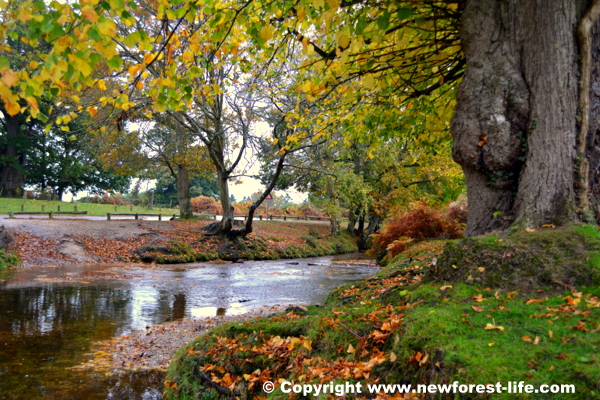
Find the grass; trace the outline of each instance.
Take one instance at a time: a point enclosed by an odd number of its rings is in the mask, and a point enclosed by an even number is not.
[[[0,249],[0,271],[4,270],[8,268],[16,265],[20,263],[20,260],[17,254],[13,251],[9,251],[2,249]]]
[[[438,260],[445,244],[442,240],[419,243],[395,258],[374,277],[336,289],[329,297],[325,307],[308,307],[304,313],[293,310],[268,318],[221,326],[179,350],[170,366],[166,383],[167,398],[194,399],[238,398],[243,399],[300,399],[300,394],[284,394],[279,386],[272,394],[262,391],[262,382],[285,380],[297,383],[362,382],[364,387],[369,383],[450,384],[455,381],[464,384],[490,384],[522,381],[537,388],[543,384],[575,384],[576,394],[459,394],[453,395],[431,394],[429,398],[482,399],[600,399],[600,281],[577,286],[561,283],[534,288],[528,283],[520,287],[507,287],[505,281],[495,289],[475,280],[450,282],[421,280],[430,271],[440,267]],[[586,242],[591,256],[581,258],[591,268],[597,268],[599,258],[593,249],[600,237],[597,227],[567,227],[565,232],[578,233],[577,243]],[[491,266],[462,259],[450,269],[487,268]],[[527,246],[535,257],[540,248],[532,239]],[[496,246],[500,237],[488,237],[480,241]],[[393,398],[380,392],[378,399]],[[540,237],[543,244],[546,236],[544,232]],[[360,397],[349,393],[348,399]],[[584,253],[580,247],[576,258]],[[572,261],[573,253],[565,259]]]
[[[99,216],[106,216],[108,212],[131,213],[160,213],[167,215],[179,214],[179,210],[175,209],[159,208],[155,207],[154,209],[148,211],[146,207],[138,206],[119,205],[119,206],[100,204],[86,203],[37,200],[26,200],[20,199],[0,198],[0,214],[6,214],[9,212],[14,212],[21,211],[22,205],[25,211],[42,211],[42,204],[44,207],[44,211],[57,211],[59,205],[62,211],[73,211],[76,205],[78,211],[88,211],[88,215]]]

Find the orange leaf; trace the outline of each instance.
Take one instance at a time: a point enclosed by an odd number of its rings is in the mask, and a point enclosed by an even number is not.
[[[484,311],[484,309],[479,307],[473,306],[470,307],[476,312],[480,312]]]
[[[521,338],[522,340],[531,342],[532,340],[529,336],[525,335],[527,336],[524,336]]]

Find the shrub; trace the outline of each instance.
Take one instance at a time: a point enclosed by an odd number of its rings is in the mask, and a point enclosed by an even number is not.
[[[215,199],[211,197],[203,196],[199,196],[191,199],[191,205],[193,212],[198,213],[206,212],[212,214],[222,214],[222,208],[219,202]]]
[[[466,221],[466,212],[464,207],[458,206],[449,207],[448,211],[444,214],[440,211],[429,207],[425,204],[419,203],[416,209],[404,213],[397,217],[389,219],[384,229],[378,234],[374,236],[372,253],[376,254],[387,253],[387,257],[392,257],[404,251],[411,243],[415,243],[426,239],[435,238],[458,238],[463,236],[464,224],[463,220]]]

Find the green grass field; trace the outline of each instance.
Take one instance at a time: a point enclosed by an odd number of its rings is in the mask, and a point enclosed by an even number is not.
[[[120,212],[147,213],[145,212],[160,213],[166,215],[179,214],[179,209],[160,208],[156,207],[150,210],[142,206],[134,206],[122,205],[116,206],[112,205],[85,203],[37,200],[10,199],[6,198],[0,198],[0,214],[5,214],[12,212],[22,211],[22,206],[24,211],[58,211],[59,205],[61,211],[73,211],[76,206],[78,211],[88,211],[88,215],[103,216],[110,212]]]

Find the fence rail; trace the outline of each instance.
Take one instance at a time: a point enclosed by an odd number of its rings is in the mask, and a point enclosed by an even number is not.
[[[157,216],[160,222],[161,220],[162,222],[162,213],[107,213],[107,220],[109,220],[110,221],[112,217],[117,216],[133,216],[135,220],[137,220],[142,216]]]
[[[52,219],[54,215],[85,215],[89,212],[85,211],[19,211],[15,212],[9,212],[9,218],[12,219],[19,215],[48,215],[49,218]]]

